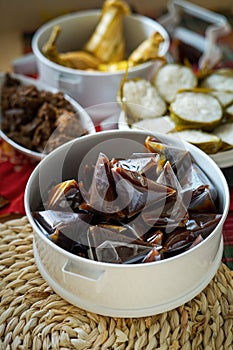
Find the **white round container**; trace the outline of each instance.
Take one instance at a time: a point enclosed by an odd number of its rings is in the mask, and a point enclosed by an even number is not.
[[[87,131],[89,134],[96,133],[95,128],[92,120],[88,113],[81,106],[78,102],[69,96],[70,95],[65,94],[64,96],[66,100],[70,102],[74,109],[79,115],[80,121],[82,125]],[[45,153],[37,152],[27,148],[19,144],[9,137],[0,129],[0,137],[13,147],[19,152],[36,161],[39,161],[47,155]],[[33,85],[39,90],[50,91],[48,92],[57,93],[59,90],[55,88],[41,82],[35,79],[27,77],[23,75],[11,73],[11,77],[18,79],[22,84],[27,85]],[[5,73],[0,73],[0,94],[1,96],[1,91],[5,76]],[[0,111],[0,123],[1,125],[2,116]]]
[[[125,71],[111,72],[88,71],[72,69],[56,64],[45,57],[41,51],[43,46],[47,41],[55,24],[61,26],[61,33],[57,41],[58,51],[63,52],[81,49],[93,32],[101,15],[101,10],[87,10],[62,16],[48,22],[38,29],[33,38],[32,43],[32,49],[37,61],[40,79],[42,81],[69,93],[74,98],[84,107],[88,107],[107,102],[115,102],[120,83]],[[160,33],[164,38],[164,42],[160,44],[159,53],[160,57],[166,55],[170,44],[169,37],[165,29],[159,23],[154,20],[141,15],[133,14],[123,17],[124,32],[126,43],[126,49],[128,53],[132,52],[138,45],[156,31]],[[156,63],[151,61],[139,65],[129,69],[129,77],[140,77],[149,78],[153,73],[156,67]]]
[[[27,216],[34,230],[34,249],[35,259],[42,275],[49,284],[58,294],[71,303],[84,309],[104,315],[115,317],[138,317],[161,313],[174,308],[190,300],[205,288],[214,276],[221,261],[223,248],[222,233],[222,228],[229,209],[229,191],[227,183],[221,171],[212,159],[199,149],[187,143],[182,143],[190,152],[194,160],[206,172],[216,188],[219,198],[221,210],[223,214],[219,223],[210,235],[198,245],[186,252],[168,259],[145,264],[125,265],[97,262],[74,255],[62,249],[47,238],[33,219],[32,212],[37,209],[42,196],[49,183],[57,183],[61,181],[61,175],[66,180],[77,176],[77,167],[89,151],[94,158],[102,151],[109,157],[128,157],[133,152],[141,152],[141,148],[148,132],[142,131],[128,131],[112,130],[85,136],[70,142],[60,147],[47,156],[37,167],[32,174],[27,185],[25,195],[25,207]],[[159,135],[172,144],[177,145],[175,138],[169,136]]]

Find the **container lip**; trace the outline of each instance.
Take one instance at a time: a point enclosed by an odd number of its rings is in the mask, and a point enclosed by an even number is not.
[[[41,160],[47,156],[47,154],[42,152],[37,152],[29,149],[19,144],[10,138],[0,129],[0,137],[14,148],[25,155],[37,161]],[[61,91],[59,89],[49,86],[36,79],[32,78],[19,74],[14,73],[10,73],[11,77],[18,79],[21,83],[29,85],[30,84],[34,85],[38,90],[45,90],[54,93]],[[89,134],[96,133],[95,128],[90,116],[87,112],[77,101],[67,94],[63,93],[65,99],[71,103],[74,108],[76,113],[79,113],[84,115],[88,125],[89,125],[88,130]],[[0,82],[2,81],[6,73],[0,71]],[[0,125],[1,121],[2,115],[0,110]],[[1,85],[0,88],[1,91]]]
[[[51,68],[55,69],[61,73],[65,73],[74,75],[93,76],[115,76],[122,75],[126,70],[120,70],[113,72],[92,71],[88,71],[66,67],[53,62],[44,56],[38,46],[38,42],[40,38],[44,31],[56,24],[61,20],[66,20],[71,18],[80,17],[84,17],[88,15],[93,17],[102,13],[100,9],[95,10],[83,10],[57,17],[47,22],[40,27],[38,29],[33,36],[32,41],[32,50],[35,56],[42,62]],[[165,40],[161,45],[161,51],[159,55],[161,57],[167,53],[170,43],[170,39],[168,34],[165,28],[158,22],[150,18],[140,14],[130,14],[125,16],[125,18],[140,19],[147,23],[153,24],[154,28],[160,31]],[[129,72],[136,72],[148,67],[153,63],[153,61],[149,61],[138,65],[134,67],[129,67]]]
[[[67,258],[77,261],[81,261],[93,266],[97,264],[101,267],[110,267],[115,269],[124,268],[124,269],[135,268],[139,269],[144,268],[145,264],[140,263],[131,265],[121,264],[116,264],[96,261],[78,256],[71,253],[58,246],[47,238],[39,229],[39,227],[32,216],[29,200],[30,194],[30,189],[33,183],[33,179],[38,173],[41,166],[51,158],[56,151],[55,149],[43,159],[35,168],[31,174],[25,188],[24,203],[26,214],[29,221],[33,229],[40,237],[42,239],[50,245],[52,249],[59,250],[57,251]],[[204,157],[214,168],[217,178],[223,183],[225,198],[225,204],[222,212],[222,216],[218,224],[208,237],[192,248],[176,256],[162,260],[148,263],[146,265],[153,266],[153,265],[168,264],[179,259],[193,251],[210,240],[211,240],[217,230],[221,228],[227,217],[230,205],[230,194],[228,185],[226,179],[217,164],[203,151],[191,144],[182,140],[185,147],[189,151],[195,150],[199,155],[200,157]],[[101,138],[102,133],[110,136],[116,134],[116,133],[122,136],[129,134],[155,135],[173,139],[173,136],[149,132],[147,133],[143,130],[136,130],[132,131],[126,130],[107,130],[92,134],[86,135],[79,139],[72,140],[59,147],[59,149],[68,147],[75,142],[84,142],[90,138]]]

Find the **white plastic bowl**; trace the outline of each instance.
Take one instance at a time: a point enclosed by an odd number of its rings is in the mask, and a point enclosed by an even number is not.
[[[84,108],[103,103],[110,102],[115,102],[120,83],[125,71],[111,72],[88,71],[72,69],[56,64],[45,57],[42,52],[42,47],[47,41],[54,25],[60,25],[62,30],[57,43],[59,52],[63,52],[81,49],[90,36],[93,32],[100,17],[101,10],[88,10],[61,16],[48,22],[38,29],[33,38],[32,43],[32,49],[36,58],[41,81],[42,81],[67,92],[81,104]],[[166,55],[170,44],[169,37],[165,29],[157,21],[141,15],[134,14],[123,17],[124,32],[126,43],[126,50],[130,53],[144,40],[148,38],[153,32],[158,31],[163,36],[164,40],[159,49],[159,55],[162,56]],[[129,69],[129,77],[143,77],[148,78],[153,74],[156,64],[150,61],[139,65]]]
[[[91,118],[85,110],[81,107],[79,103],[69,96],[70,95],[65,94],[64,96],[71,104],[76,112],[79,114],[80,120],[83,126],[90,134],[95,133],[95,128],[93,122]],[[35,161],[39,161],[47,155],[44,153],[33,151],[19,144],[9,137],[0,129],[0,137],[13,147],[18,151],[23,154],[35,160]],[[38,80],[24,76],[24,75],[15,74],[11,73],[11,77],[18,79],[22,84],[29,85],[34,85],[38,90],[42,90],[49,91],[56,94],[59,90],[55,88],[43,83]],[[1,94],[1,89],[4,81],[5,73],[0,73],[0,96]],[[0,109],[0,122],[1,124],[2,114]]]
[[[62,249],[47,238],[33,219],[32,212],[38,208],[41,197],[50,183],[59,183],[62,179],[68,179],[77,176],[77,168],[87,154],[95,159],[101,150],[110,157],[127,157],[133,152],[141,152],[143,143],[149,132],[139,131],[128,131],[112,130],[85,136],[70,142],[60,147],[51,153],[36,167],[27,184],[25,195],[25,207],[27,216],[34,230],[34,255],[39,269],[42,275],[49,284],[58,294],[71,303],[84,309],[104,315],[115,317],[138,317],[161,313],[174,308],[190,300],[205,288],[214,276],[220,264],[223,250],[222,229],[229,207],[229,190],[225,179],[219,168],[212,159],[199,149],[187,143],[183,143],[199,166],[206,172],[217,190],[219,198],[222,217],[218,225],[209,236],[198,245],[186,252],[168,259],[145,264],[125,265],[97,262],[74,255]],[[176,146],[178,141],[173,137],[156,134]]]

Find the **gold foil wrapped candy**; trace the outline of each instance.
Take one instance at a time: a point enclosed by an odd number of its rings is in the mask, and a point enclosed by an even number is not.
[[[123,28],[123,24],[122,20],[123,16],[130,13],[130,9],[127,3],[123,1],[117,0],[109,0],[104,3],[102,10],[102,13],[100,19],[94,32],[84,47],[84,50],[92,54],[103,62],[107,63],[112,62],[117,62],[123,60],[125,56],[125,42]]]
[[[64,53],[60,53],[57,51],[56,42],[59,35],[62,29],[57,25],[53,27],[53,30],[48,41],[44,46],[42,50],[44,54],[47,58],[55,63],[71,68],[76,69],[96,69],[101,61],[97,58],[91,54],[81,50],[79,51],[73,51]]]

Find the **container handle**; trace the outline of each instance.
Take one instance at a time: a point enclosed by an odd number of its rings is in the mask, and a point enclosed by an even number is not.
[[[78,76],[73,76],[61,73],[58,73],[55,79],[56,79],[56,84],[58,89],[66,93],[67,93],[73,97],[74,97],[77,95],[77,91],[82,88],[82,78]]]
[[[88,267],[83,268],[73,261],[69,260],[68,259],[62,268],[62,270],[64,281],[67,285],[68,284],[74,285],[80,282],[81,283],[85,283],[85,285],[90,287],[90,288],[94,286],[96,290],[98,285],[101,286],[103,282],[103,279],[105,275],[105,271],[103,270],[98,270],[92,269]]]
[[[221,58],[222,54],[220,49],[217,45],[217,39],[220,37],[230,33],[232,28],[226,17],[222,15],[186,1],[178,0],[170,0],[168,4],[168,13],[162,16],[158,20],[158,22],[165,27],[171,36],[180,40],[192,46],[199,46],[197,47],[202,53],[199,62],[199,68],[212,68]],[[188,14],[209,24],[205,31],[205,36],[203,37],[197,33],[180,26],[182,16],[182,12]]]

